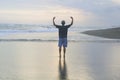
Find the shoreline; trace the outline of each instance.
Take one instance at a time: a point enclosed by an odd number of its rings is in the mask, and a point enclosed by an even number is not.
[[[90,30],[82,32],[81,33],[93,36],[101,37],[105,38],[114,39],[120,39],[120,34],[119,36],[120,32],[120,28],[119,27],[117,28],[110,28],[106,29],[94,30]]]

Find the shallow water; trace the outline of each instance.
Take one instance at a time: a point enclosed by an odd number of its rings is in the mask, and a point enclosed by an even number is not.
[[[3,80],[118,80],[120,79],[119,74],[120,76],[120,62],[119,58],[120,54],[119,55],[120,49],[120,43],[112,43],[90,42],[69,42],[69,45],[67,49],[66,57],[65,59],[63,58],[59,59],[58,54],[57,42],[0,42],[0,79]]]
[[[74,78],[76,76],[78,80],[82,79],[83,80],[118,80],[120,79],[119,74],[120,76],[120,64],[119,59],[120,53],[119,55],[120,49],[119,51],[120,45],[119,43],[98,43],[100,42],[96,43],[92,42],[93,43],[83,43],[79,44],[79,46],[77,45],[75,46],[80,48],[77,51],[77,55],[74,50],[76,49],[73,49],[74,52],[71,53],[75,53],[74,54],[70,55],[71,59],[70,63],[71,62],[73,61],[74,62],[70,65],[75,67],[70,71],[74,71],[71,73],[75,73],[73,74]],[[75,63],[75,65],[71,65],[74,64]],[[72,47],[72,44],[71,45]],[[75,72],[74,70],[75,69]]]

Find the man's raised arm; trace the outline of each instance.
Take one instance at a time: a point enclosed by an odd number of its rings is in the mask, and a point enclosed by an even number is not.
[[[69,25],[65,25],[69,28],[72,24],[73,26],[73,17],[70,17],[72,21],[71,22]]]
[[[69,17],[72,19],[70,26],[73,25],[73,17]]]
[[[59,26],[61,25],[56,25],[55,22],[55,18],[57,17],[53,17],[53,25],[57,28],[61,27]]]
[[[56,26],[55,21],[55,17],[53,17],[53,25]]]

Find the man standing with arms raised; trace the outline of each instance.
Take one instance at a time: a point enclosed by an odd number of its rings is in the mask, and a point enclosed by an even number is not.
[[[67,25],[65,25],[65,21],[63,19],[61,22],[62,25],[56,25],[55,22],[55,17],[53,17],[53,25],[57,27],[55,28],[58,28],[59,32],[59,44],[58,42],[59,50],[59,56],[61,59],[61,50],[63,45],[64,59],[65,57],[66,50],[67,44],[67,36],[68,28],[71,27],[72,23],[73,25],[73,17],[70,17],[72,21],[71,20],[71,24]]]

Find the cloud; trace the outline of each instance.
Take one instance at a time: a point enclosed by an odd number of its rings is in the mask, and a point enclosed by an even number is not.
[[[120,5],[120,0],[112,0],[113,3]]]
[[[120,12],[120,5],[119,7],[120,1],[118,0],[96,0],[92,1],[88,0],[4,0],[0,2],[0,22],[5,22],[28,23],[47,23],[51,24],[52,17],[54,16],[58,17],[56,19],[59,23],[61,19],[65,19],[69,24],[70,18],[68,17],[72,16],[74,17],[75,23],[75,24],[82,25],[87,25],[85,26],[94,25],[104,25],[119,24],[120,18],[119,16]]]
[[[71,8],[60,6],[53,7],[51,6],[52,7],[48,6],[49,7],[45,6],[47,7],[42,8],[39,10],[33,10],[35,9],[31,10],[19,10],[15,9],[11,10],[7,9],[9,10],[0,10],[0,20],[1,22],[4,21],[15,23],[14,22],[18,23],[16,22],[21,23],[42,23],[46,22],[51,23],[53,17],[55,16],[57,17],[57,21],[59,22],[63,19],[65,19],[69,24],[70,18],[70,16],[72,16],[76,19],[75,20],[77,24],[80,20],[80,22],[84,22],[88,17],[89,19],[90,14],[89,13],[85,13],[83,10]]]

